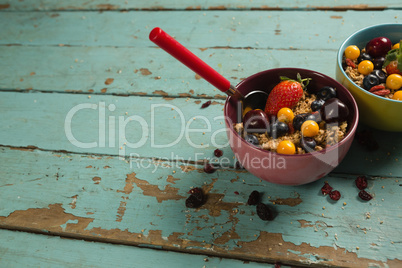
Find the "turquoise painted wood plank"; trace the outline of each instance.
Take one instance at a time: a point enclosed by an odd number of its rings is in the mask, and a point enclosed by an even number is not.
[[[147,48],[78,47],[60,47],[0,46],[0,90],[22,90],[68,92],[79,92],[89,94],[118,94],[179,97],[213,97],[223,99],[227,96],[215,88],[161,49]],[[335,78],[335,65],[336,51],[303,50],[302,56],[300,50],[264,50],[212,49],[202,50],[196,49],[194,52],[235,85],[246,77],[263,70],[281,67],[299,67],[315,70]]]
[[[388,266],[397,267],[401,265],[402,236],[398,229],[401,221],[400,190],[402,177],[396,178],[385,177],[369,180],[368,191],[375,196],[371,201],[363,202],[357,198],[358,189],[354,186],[355,176],[340,176],[332,175],[325,178],[333,187],[341,192],[342,196],[338,202],[333,202],[327,197],[321,195],[320,190],[324,180],[298,187],[280,186],[257,180],[248,173],[232,169],[218,170],[213,174],[200,173],[200,166],[170,161],[159,162],[148,159],[133,159],[127,162],[115,157],[68,154],[35,150],[20,150],[0,148],[0,160],[3,166],[0,172],[0,228],[32,231],[61,236],[131,245],[140,245],[178,251],[266,262],[279,261],[285,264],[324,265],[348,267]],[[262,201],[271,205],[277,214],[272,222],[261,221],[255,213],[255,207],[246,205],[248,196],[253,189],[262,192]],[[188,189],[201,185],[208,194],[207,204],[198,209],[187,209],[184,204]]]
[[[129,246],[69,239],[64,239],[59,237],[5,230],[0,230],[0,265],[4,267],[103,267],[142,267],[146,268],[167,267],[254,267],[274,267],[274,265],[228,259],[224,259],[202,255],[187,254]]]
[[[323,2],[318,0],[312,1],[300,1],[287,0],[278,2],[273,0],[263,1],[264,0],[243,1],[239,0],[233,1],[193,1],[190,3],[187,1],[138,1],[109,0],[75,1],[62,2],[47,0],[38,1],[34,0],[14,1],[8,0],[3,0],[0,7],[5,10],[78,10],[87,9],[91,10],[148,9],[156,10],[171,9],[184,9],[188,10],[199,9],[274,9],[338,9],[342,10],[347,9],[375,9],[400,8],[402,4],[398,1],[378,1],[374,0],[358,1],[351,2],[346,0],[330,1]]]
[[[143,11],[117,12],[1,12],[0,19],[3,27],[0,33],[0,45],[17,44],[36,46],[51,45],[90,46],[135,47],[150,47],[154,46],[148,39],[149,33],[153,27],[160,26],[190,49],[217,47],[276,49],[337,50],[342,42],[355,31],[367,26],[382,23],[401,23],[400,10],[360,12],[356,11],[337,12],[333,11],[201,11],[188,12],[184,11],[152,12]],[[183,25],[194,25],[194,27],[183,27]]]
[[[206,109],[199,108],[205,100],[178,98],[173,99],[158,97],[126,97],[102,95],[28,93],[2,92],[0,100],[0,123],[3,127],[0,132],[0,144],[15,147],[35,146],[44,150],[62,150],[70,152],[139,157],[153,157],[172,160],[193,161],[214,160],[213,151],[217,148],[222,148],[225,156],[225,166],[233,166],[234,156],[228,144],[223,118],[223,100],[218,100]],[[399,162],[402,158],[402,136],[398,133],[391,133],[374,131],[374,136],[380,147],[378,151],[369,152],[363,147],[355,143],[346,158],[337,169],[338,173],[366,174],[376,176],[402,176]]]

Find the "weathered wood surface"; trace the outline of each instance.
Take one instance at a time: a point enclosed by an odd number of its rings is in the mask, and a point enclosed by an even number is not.
[[[149,31],[154,27],[164,25],[166,21],[170,22],[165,29],[224,76],[236,84],[246,77],[263,70],[280,67],[299,67],[315,70],[334,77],[336,53],[343,40],[356,30],[371,25],[373,20],[377,23],[401,22],[400,10],[388,10],[384,11],[368,11],[363,14],[356,11],[341,12],[325,11],[261,11],[245,12],[237,11],[147,12],[61,12],[54,13],[40,12],[1,12],[0,17],[4,26],[0,34],[0,90],[26,90],[118,94],[199,97],[225,97],[221,93],[148,40]],[[181,25],[198,25],[195,29]]]
[[[2,148],[0,156],[3,164],[0,192],[3,200],[8,200],[7,205],[1,209],[0,224],[1,228],[52,234],[67,237],[132,245],[147,245],[164,249],[262,261],[278,261],[290,264],[325,264],[337,266],[400,265],[401,236],[398,230],[401,218],[399,200],[400,178],[384,177],[369,181],[369,190],[376,197],[368,202],[361,202],[357,196],[358,191],[354,185],[354,175],[330,175],[325,179],[334,187],[342,192],[342,198],[336,203],[319,194],[323,181],[299,187],[284,187],[259,181],[247,172],[230,169],[220,170],[213,174],[201,172],[202,166],[192,165],[169,161],[160,162],[147,159],[134,159],[123,161],[116,157],[58,153],[37,150]],[[255,214],[255,207],[246,205],[249,193],[256,189],[263,191],[263,201],[272,205],[278,213],[273,222],[262,222]],[[187,209],[184,204],[189,188],[201,185],[208,194],[208,202],[199,209]]]
[[[208,9],[206,10],[247,9],[277,10],[286,9],[291,9],[324,10],[328,9],[341,10],[348,10],[352,9],[359,10],[400,8],[402,4],[397,1],[379,1],[375,0],[357,1],[351,2],[347,0],[330,1],[308,0],[295,1],[291,0],[280,1],[270,0],[266,1],[262,0],[244,1],[239,0],[231,1],[191,1],[191,2],[183,0],[177,1],[153,1],[103,0],[92,0],[83,2],[78,0],[63,2],[65,1],[39,0],[25,0],[21,1],[3,0],[1,3],[0,8],[7,10],[84,10],[128,10],[132,9],[137,10],[159,10],[172,9],[193,10]]]
[[[185,1],[24,1],[0,2],[0,115],[0,229],[0,257],[0,266],[37,265],[43,267],[55,265],[70,266],[80,265],[106,267],[117,262],[123,266],[153,267],[171,263],[177,258],[184,267],[194,265],[210,267],[248,266],[234,259],[292,265],[364,267],[400,267],[402,263],[402,236],[398,230],[402,216],[400,203],[402,142],[400,133],[373,132],[380,149],[369,153],[355,141],[345,160],[327,177],[312,184],[296,187],[280,186],[260,181],[246,171],[233,169],[235,159],[227,143],[222,117],[224,95],[147,40],[149,32],[155,25],[163,28],[234,83],[258,71],[278,67],[300,67],[315,70],[334,77],[336,52],[343,40],[355,30],[377,23],[401,23],[400,1],[327,1],[324,6],[321,1],[234,1],[218,3],[199,1],[189,3]],[[257,218],[254,208],[245,204],[251,190],[263,191],[263,200],[277,210],[276,220],[266,223]],[[189,210],[184,205],[188,190],[201,185],[208,194],[208,202],[201,209]],[[365,203],[358,199],[354,179],[361,174],[371,176],[368,190],[375,198]],[[223,147],[224,156],[218,160],[223,167],[213,174],[202,173],[202,161],[214,161],[213,149]],[[319,193],[324,180],[342,192],[342,199],[335,203]],[[201,104],[211,98],[217,98],[209,108],[200,109]],[[260,263],[250,262],[249,267],[261,267]],[[99,260],[97,252],[103,255],[112,254]],[[203,261],[208,254],[210,262]],[[42,249],[43,244],[53,245]]]
[[[113,267],[142,267],[146,268],[163,267],[239,267],[245,267],[249,268],[258,267],[274,267],[274,265],[270,265],[254,262],[245,262],[237,260],[217,258],[205,255],[186,254],[136,247],[106,243],[100,243],[69,239],[63,239],[58,237],[22,232],[4,230],[0,230],[0,263],[2,267]],[[29,240],[29,246],[26,245]]]

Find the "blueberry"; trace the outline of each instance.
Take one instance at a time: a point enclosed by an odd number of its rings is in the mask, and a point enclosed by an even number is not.
[[[309,137],[302,137],[301,142],[301,146],[306,152],[310,152],[313,151],[316,145],[316,142],[313,138]]]
[[[370,90],[373,86],[375,86],[379,84],[379,78],[375,75],[371,73],[372,74],[368,74],[363,80],[363,86],[366,90]]]
[[[307,113],[304,113],[296,115],[295,116],[293,120],[293,126],[295,130],[299,130],[301,129],[301,125],[303,124],[306,119],[306,118],[308,115]]]
[[[305,121],[310,120],[312,120],[318,123],[322,121],[321,114],[318,112],[314,113],[312,113],[307,115],[305,119]],[[321,107],[326,104],[325,103],[325,101],[324,103]]]
[[[361,53],[359,57],[358,56],[358,61],[359,63],[364,60],[367,60],[372,61],[372,58],[369,54],[365,53]]]
[[[327,86],[325,86],[319,90],[317,94],[317,98],[320,99],[324,100],[324,101],[337,96],[336,91],[333,87]]]
[[[378,77],[379,81],[379,83],[385,83],[386,81],[386,77],[387,79],[386,73],[380,69],[376,69],[370,74],[373,74]]]
[[[289,132],[289,128],[287,124],[283,122],[279,121],[277,121],[271,125],[271,136],[274,138],[276,138],[284,135]]]
[[[311,107],[312,111],[318,111],[322,106],[325,102],[325,101],[321,99],[316,99],[318,100],[314,100],[311,104]]]
[[[253,145],[258,146],[259,146],[259,141],[257,137],[258,136],[256,136],[252,134],[247,134],[245,137],[246,142],[247,142]]]
[[[374,69],[378,69],[381,70],[385,60],[385,57],[380,57],[373,59],[372,64],[373,62],[374,68]]]

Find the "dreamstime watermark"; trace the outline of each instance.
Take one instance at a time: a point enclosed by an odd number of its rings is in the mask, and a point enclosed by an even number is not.
[[[167,167],[166,162],[181,164],[185,162],[199,163],[211,160],[203,154],[196,151],[193,155],[194,159],[185,159],[172,152],[178,149],[182,150],[189,148],[202,151],[206,148],[222,148],[231,146],[241,166],[252,168],[275,169],[286,169],[286,159],[280,155],[268,153],[266,157],[261,157],[248,153],[237,155],[237,149],[248,146],[245,140],[239,139],[235,131],[227,131],[226,125],[233,126],[235,122],[230,119],[221,115],[211,118],[201,115],[193,115],[185,114],[179,107],[169,104],[150,104],[149,111],[142,111],[142,116],[135,114],[130,116],[127,112],[123,115],[116,110],[116,104],[97,103],[82,103],[71,108],[66,115],[64,125],[65,136],[71,144],[82,149],[105,148],[117,149],[119,157],[123,159],[130,158],[130,167],[139,167],[152,168],[154,173],[157,168]],[[334,167],[339,163],[339,150],[337,146],[329,151],[313,152],[314,157],[325,163]],[[169,147],[171,151],[169,157],[161,158],[156,161],[142,160],[138,152],[145,153],[151,150],[165,151],[161,155],[166,155]],[[75,120],[79,122],[86,121],[90,129],[85,136],[80,133],[74,132]],[[219,160],[219,168],[228,168],[233,167],[233,160],[222,156]]]

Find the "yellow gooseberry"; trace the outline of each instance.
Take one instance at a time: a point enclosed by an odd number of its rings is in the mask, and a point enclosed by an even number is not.
[[[355,45],[352,45],[348,46],[345,50],[345,57],[350,59],[353,60],[357,59],[360,55],[360,49]]]
[[[395,92],[393,96],[393,99],[396,100],[402,101],[402,90],[398,90],[400,91]]]
[[[393,49],[398,49],[400,47],[400,43],[397,43],[393,45],[392,48]]]
[[[386,85],[389,89],[396,90],[397,90],[402,87],[402,76],[398,74],[392,74],[388,76],[386,80]]]
[[[371,73],[374,69],[374,65],[371,61],[367,60],[363,60],[363,61],[359,63],[358,68],[359,73],[364,74],[362,75],[367,75]]]
[[[277,114],[278,121],[284,122],[285,123],[289,123],[293,121],[294,115],[293,111],[289,108],[285,108],[287,107],[280,109]]]
[[[301,129],[302,135],[306,137],[313,137],[317,135],[319,131],[319,127],[317,123],[315,121],[311,120],[307,120],[302,124]]]
[[[292,141],[286,140],[282,140],[278,145],[277,149],[277,153],[284,154],[289,154],[287,155],[294,154],[295,154],[296,150],[295,146]]]

